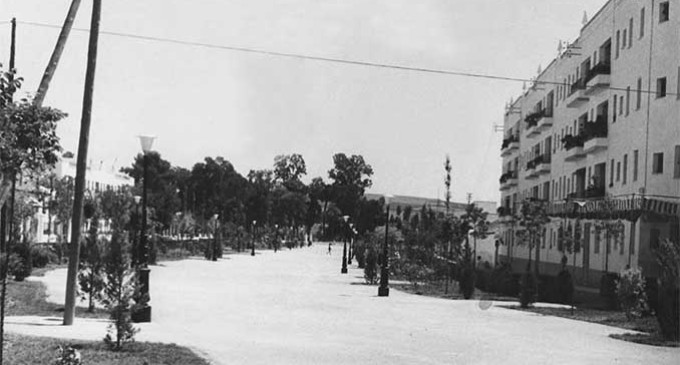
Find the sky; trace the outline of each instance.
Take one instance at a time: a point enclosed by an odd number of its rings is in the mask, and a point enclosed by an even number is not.
[[[444,159],[448,153],[452,164],[452,199],[462,203],[470,192],[473,200],[499,201],[500,147],[503,135],[492,128],[503,123],[504,104],[521,93],[522,83],[309,60],[104,35],[100,35],[88,158],[95,167],[116,168],[129,165],[140,150],[138,135],[156,135],[154,149],[174,165],[189,168],[206,157],[224,156],[244,176],[252,169],[272,168],[275,155],[301,153],[307,163],[307,182],[318,175],[327,180],[334,153],[359,154],[374,168],[372,192],[444,199]],[[217,45],[402,66],[524,78],[535,77],[540,64],[544,67],[556,56],[558,41],[578,38],[584,10],[592,17],[606,0],[230,0],[104,0],[100,30]],[[2,22],[18,18],[16,68],[25,80],[21,96],[34,94],[51,53],[71,0],[0,0],[0,63],[8,63],[10,25]],[[60,123],[58,131],[63,149],[76,152],[80,126],[88,32],[73,30],[43,105],[65,110],[70,116]],[[90,23],[91,1],[82,2],[74,27],[87,29]],[[34,26],[22,22],[53,24],[56,28]]]

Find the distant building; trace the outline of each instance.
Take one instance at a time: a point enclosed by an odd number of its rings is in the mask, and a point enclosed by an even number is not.
[[[486,239],[477,239],[477,249],[478,263],[481,265],[487,262],[493,267],[495,264],[495,253],[496,247],[495,243],[498,235],[497,210],[497,203],[490,201],[473,201],[474,205],[481,208],[488,213],[487,220],[489,223],[489,230]],[[394,195],[390,200],[391,214],[394,214],[398,206],[403,213],[404,208],[411,207],[414,213],[419,212],[423,206],[436,212],[444,213],[446,210],[445,201],[437,199],[398,195]],[[450,202],[449,207],[450,213],[457,217],[462,216],[465,212],[467,203]],[[365,193],[365,197],[370,200],[378,200],[385,197],[379,194]],[[470,236],[470,243],[473,244],[473,240]]]
[[[609,0],[590,21],[585,22],[577,39],[560,47],[560,54],[536,77],[536,81],[516,100],[507,107],[504,120],[505,136],[501,150],[503,161],[500,181],[502,258],[511,263],[515,271],[524,270],[529,250],[518,241],[515,232],[520,229],[515,218],[522,200],[529,198],[545,201],[552,221],[546,227],[537,251],[532,253],[541,273],[555,275],[561,268],[563,236],[575,238],[575,254],[568,254],[568,267],[575,266],[575,282],[580,285],[597,286],[604,272],[616,273],[628,266],[641,267],[645,276],[657,276],[657,269],[653,251],[663,238],[678,242],[680,218],[680,1],[636,0]],[[617,236],[595,228],[603,223],[620,222]]]
[[[61,227],[55,220],[54,213],[50,212],[48,201],[54,193],[50,186],[36,186],[36,182],[24,178],[19,185],[18,189],[28,192],[31,197],[32,204],[36,207],[36,212],[30,225],[35,231],[33,236],[36,242],[42,243],[51,242],[55,242],[58,234],[60,234]],[[112,167],[109,169],[104,169],[101,165],[95,169],[91,165],[87,167],[85,188],[87,193],[96,193],[108,190],[117,190],[123,187],[130,187],[134,186],[134,180],[129,176],[116,170]],[[76,171],[76,162],[71,154],[67,152],[57,163],[52,171],[55,179],[61,179],[67,176],[75,179]],[[102,231],[108,231],[108,222],[102,222]],[[69,232],[63,232],[68,236]],[[70,228],[70,222],[67,226]]]

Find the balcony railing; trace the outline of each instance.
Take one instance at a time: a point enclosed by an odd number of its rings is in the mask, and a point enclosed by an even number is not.
[[[570,96],[579,90],[584,90],[585,88],[585,84],[586,84],[583,79],[578,79],[570,86],[570,90],[569,95]]]
[[[584,128],[581,134],[583,142],[586,142],[596,138],[606,138],[608,134],[608,130],[607,117],[603,115],[597,117],[595,122],[584,123]]]
[[[599,75],[610,75],[611,73],[611,67],[610,63],[606,62],[600,62],[590,69],[587,73],[585,80],[585,84],[586,84],[594,78]]]
[[[568,134],[563,137],[561,141],[563,144],[564,148],[568,151],[576,147],[583,147],[584,141],[583,136],[581,135],[574,135]]]
[[[499,180],[501,184],[505,184],[506,183],[510,180],[518,178],[517,177],[517,172],[515,171],[509,171],[503,174],[502,174]]]
[[[519,137],[515,135],[511,135],[507,138],[506,138],[503,140],[501,150],[502,150],[510,146],[511,143],[515,142],[519,142]]]

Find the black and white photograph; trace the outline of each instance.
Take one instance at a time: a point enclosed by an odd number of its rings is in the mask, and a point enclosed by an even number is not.
[[[680,360],[680,0],[0,0],[0,365],[103,365],[588,364],[678,364]]]

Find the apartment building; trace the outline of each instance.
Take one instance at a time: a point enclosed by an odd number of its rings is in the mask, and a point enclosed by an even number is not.
[[[578,39],[560,46],[559,54],[518,98],[507,106],[504,121],[505,134],[501,151],[503,170],[500,180],[501,200],[500,256],[503,261],[510,262],[516,271],[523,270],[529,257],[529,249],[517,237],[516,232],[522,229],[515,217],[523,199],[537,199],[545,202],[550,221],[546,226],[537,248],[531,254],[541,273],[553,275],[561,270],[567,236],[573,239],[573,252],[567,252],[567,266],[574,274],[577,285],[597,286],[602,273],[620,271],[626,267],[641,267],[645,275],[654,277],[658,273],[653,249],[664,239],[679,240],[680,214],[680,0],[610,0],[582,28]]]

